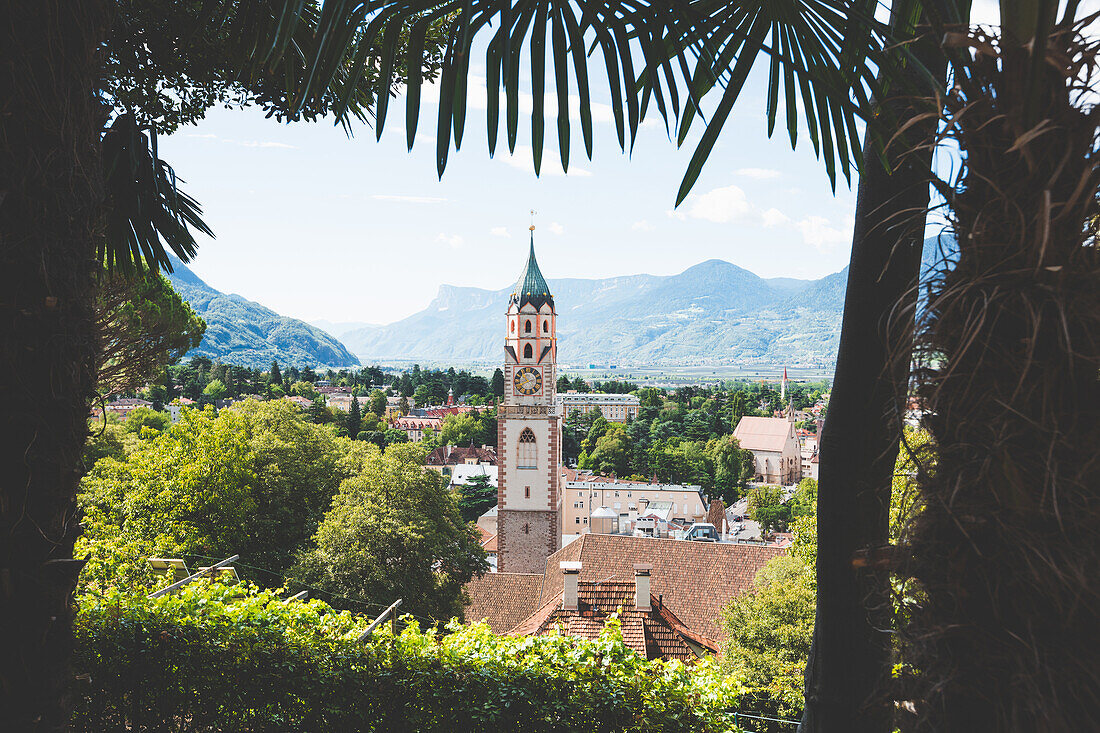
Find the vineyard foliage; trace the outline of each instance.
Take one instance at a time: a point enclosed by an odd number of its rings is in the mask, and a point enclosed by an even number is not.
[[[287,601],[280,592],[243,585],[229,587],[201,582],[184,588],[180,594],[151,599],[117,590],[83,595],[76,625],[76,691],[74,729],[78,731],[497,731],[730,731],[731,711],[744,688],[708,661],[693,665],[646,660],[625,647],[615,620],[595,642],[557,635],[533,638],[493,636],[485,624],[425,629],[408,616],[396,638],[384,623],[365,644],[356,640],[370,619],[332,608],[319,601]]]

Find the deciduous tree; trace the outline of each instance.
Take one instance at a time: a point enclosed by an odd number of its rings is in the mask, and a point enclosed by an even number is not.
[[[400,597],[403,601],[402,611],[441,620],[462,615],[462,585],[488,568],[474,527],[463,520],[453,496],[443,487],[439,473],[421,467],[426,453],[417,445],[393,445],[383,453],[372,447],[360,473],[344,481],[313,538],[315,544],[303,553],[294,572],[297,578],[331,593],[361,599],[383,606]]]

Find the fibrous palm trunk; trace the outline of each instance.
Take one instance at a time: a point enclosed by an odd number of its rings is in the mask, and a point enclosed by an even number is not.
[[[931,288],[928,313],[919,338],[924,357],[917,375],[937,456],[936,471],[920,480],[922,506],[908,535],[913,557],[908,570],[926,594],[907,630],[917,676],[917,728],[938,731],[1010,730],[1057,731],[1094,729],[1100,720],[1100,579],[1100,257],[1095,241],[1100,187],[1099,111],[1083,109],[1096,97],[1099,49],[1063,32],[1054,35],[1044,61],[1034,66],[1026,48],[998,46],[998,39],[979,35],[965,42],[977,49],[969,61],[958,65],[956,87],[948,102],[948,120],[966,161],[948,200],[959,247],[958,261]]]
[[[106,3],[101,0],[9,0],[0,11],[0,328],[0,578],[0,730],[64,730],[68,722],[64,697],[69,685],[67,666],[71,643],[72,591],[80,564],[72,559],[73,544],[79,531],[74,498],[79,479],[91,388],[94,338],[91,320],[93,237],[101,197],[97,132],[102,114],[95,90]]]
[[[858,186],[856,215],[837,362],[827,416],[821,435],[817,528],[818,532],[817,593],[814,639],[806,674],[806,702],[800,730],[804,733],[889,733],[894,708],[886,687],[891,663],[891,609],[887,576],[867,566],[857,567],[857,556],[888,544],[891,485],[901,438],[908,393],[908,377],[929,193],[931,148],[913,145],[935,130],[935,116],[928,116],[885,149],[888,168],[880,164],[872,133],[868,134]],[[883,101],[879,120],[906,121],[929,111],[929,99],[896,95]],[[913,47],[926,68],[945,73],[946,62],[938,50],[923,40]],[[918,88],[915,77],[906,91]]]

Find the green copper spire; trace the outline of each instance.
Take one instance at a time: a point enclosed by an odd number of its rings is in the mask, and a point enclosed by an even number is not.
[[[534,250],[533,237],[534,228],[532,225],[529,259],[514,288],[510,300],[520,307],[527,303],[531,303],[537,310],[545,303],[549,303],[552,309],[554,307],[553,298],[537,263]]]

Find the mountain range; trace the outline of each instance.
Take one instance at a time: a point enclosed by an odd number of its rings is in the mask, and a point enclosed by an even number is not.
[[[171,262],[174,270],[168,277],[177,291],[208,324],[201,344],[186,356],[203,356],[253,368],[267,368],[274,359],[282,365],[347,367],[359,365],[359,361],[338,339],[321,329],[299,320],[283,316],[260,304],[237,295],[223,293],[209,286],[174,256]]]
[[[765,279],[729,262],[712,259],[671,276],[637,275],[599,279],[548,279],[558,314],[559,362],[563,364],[674,365],[679,366],[721,364],[806,366],[831,369],[837,351],[847,269],[817,280]],[[339,332],[340,339],[364,362],[417,359],[447,362],[494,362],[500,358],[504,318],[510,288],[497,290],[441,285],[434,300],[423,311],[386,326],[365,326]]]

